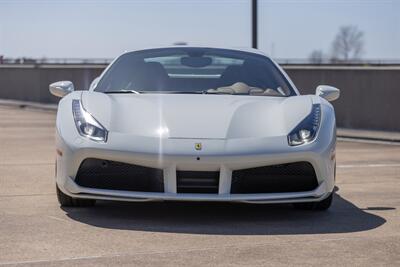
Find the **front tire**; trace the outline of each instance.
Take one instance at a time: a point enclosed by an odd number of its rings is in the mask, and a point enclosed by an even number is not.
[[[333,191],[328,197],[318,202],[311,202],[299,203],[295,203],[293,204],[296,209],[307,210],[315,210],[319,211],[328,210],[330,207],[332,203],[333,199]]]
[[[65,207],[90,207],[95,205],[96,200],[91,199],[87,199],[73,198],[65,194],[56,186],[57,198],[60,205],[60,206]]]

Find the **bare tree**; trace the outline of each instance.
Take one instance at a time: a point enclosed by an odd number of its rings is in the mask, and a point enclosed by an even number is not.
[[[309,58],[310,63],[315,64],[322,64],[323,62],[324,55],[323,54],[322,50],[313,50],[310,55]]]
[[[357,28],[358,27],[351,25],[347,25],[349,26],[344,26],[340,27],[339,31],[336,36],[332,44],[332,56],[333,60],[340,61],[347,61],[356,59],[360,58],[363,52],[364,46],[364,33]]]

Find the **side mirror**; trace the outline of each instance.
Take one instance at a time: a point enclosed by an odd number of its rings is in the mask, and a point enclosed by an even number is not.
[[[52,95],[56,96],[61,98],[70,93],[74,91],[74,86],[72,82],[68,81],[58,81],[60,82],[56,82],[49,85],[49,90]]]
[[[328,101],[333,101],[339,98],[340,94],[340,90],[334,87],[326,85],[319,85],[316,89],[316,95],[321,97],[327,100]]]

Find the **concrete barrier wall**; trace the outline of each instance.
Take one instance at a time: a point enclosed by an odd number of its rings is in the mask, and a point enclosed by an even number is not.
[[[333,103],[336,109],[337,123],[339,127],[362,129],[400,131],[400,67],[383,67],[331,66],[283,66],[298,87],[302,94],[314,94],[316,87],[321,84],[326,84],[338,87],[341,91],[341,98]],[[69,80],[73,81],[77,90],[87,89],[91,81],[101,73],[105,66],[101,65],[92,66],[84,65],[68,65],[12,66],[0,65],[0,98],[49,103],[55,103],[59,100],[48,93],[48,85],[53,82],[61,80]]]
[[[90,66],[80,65],[72,65],[56,66],[52,65],[30,66],[29,65],[23,66],[8,67],[0,65],[0,99],[11,99],[44,103],[57,103],[59,98],[55,97],[50,94],[48,89],[50,84],[57,81],[68,80],[73,82],[76,90],[83,90],[88,88],[92,80],[101,74],[101,73],[105,67],[104,65]]]
[[[321,84],[325,84],[335,86],[341,90],[341,97],[337,100],[333,102],[335,108],[338,126],[346,128],[363,129],[395,131],[400,131],[400,68],[398,67],[328,67],[291,67],[287,66],[286,70],[297,86],[302,94],[314,94],[317,86]]]

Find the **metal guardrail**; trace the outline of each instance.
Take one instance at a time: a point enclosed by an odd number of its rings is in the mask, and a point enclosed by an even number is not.
[[[400,65],[400,59],[371,59],[343,60],[323,59],[316,61],[318,60],[306,59],[292,59],[278,58],[273,60],[277,61],[279,64],[286,65]]]
[[[88,64],[88,65],[92,64],[96,65],[100,64],[104,64],[106,65],[108,64],[113,60],[109,58],[38,58],[40,59],[32,58],[5,58],[1,59],[0,57],[0,64],[19,65],[23,65],[30,64],[28,65],[37,64],[37,65],[44,64],[64,64],[62,65],[69,64],[84,64],[82,65]]]
[[[0,64],[15,65],[31,65],[52,64],[56,65],[59,64],[66,65],[70,64],[89,65],[107,65],[114,59],[108,58],[6,58],[0,56]],[[282,58],[274,58],[278,63],[284,65],[400,65],[400,59],[370,59],[348,60],[346,61],[342,60],[322,59],[317,61],[310,59]]]

